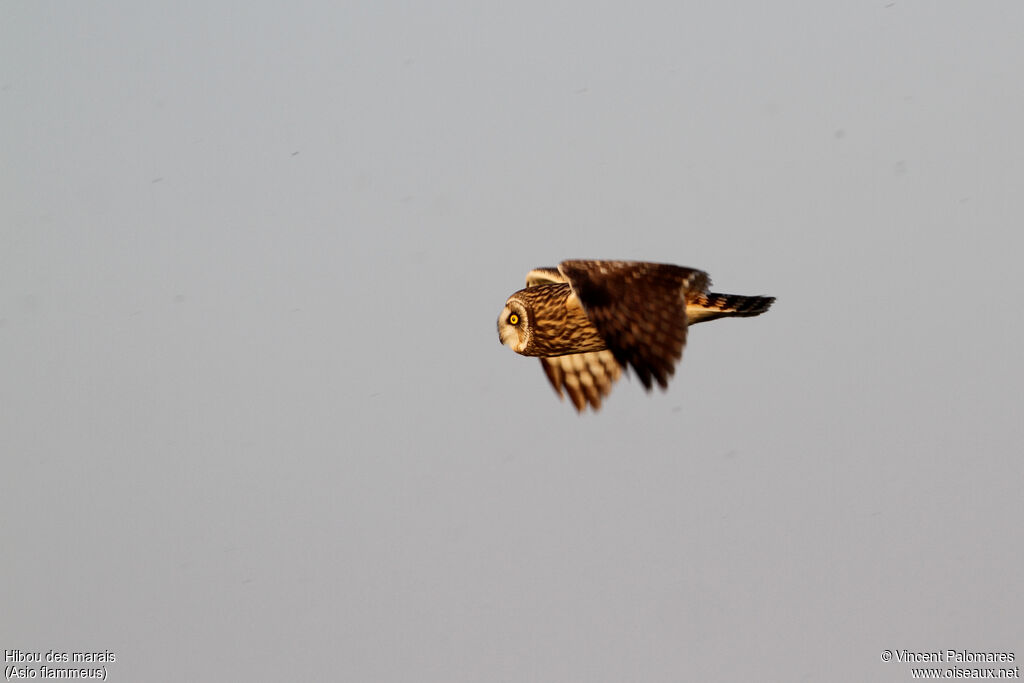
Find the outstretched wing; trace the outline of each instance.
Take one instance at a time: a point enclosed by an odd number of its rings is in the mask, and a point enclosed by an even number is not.
[[[567,393],[578,411],[582,412],[588,403],[596,410],[600,408],[602,399],[609,394],[614,383],[621,375],[622,369],[612,353],[606,349],[602,351],[590,352],[553,357],[542,357],[540,361],[549,380],[561,398]]]
[[[558,269],[553,267],[544,267],[532,269],[526,278],[526,284],[527,288],[542,284],[553,284],[566,283],[567,281]]]
[[[561,262],[559,269],[583,307],[589,319],[596,327],[619,365],[630,366],[647,389],[651,388],[653,380],[665,389],[682,354],[687,332],[686,299],[706,290],[711,285],[707,274],[702,271],[673,265],[620,261],[569,260]]]

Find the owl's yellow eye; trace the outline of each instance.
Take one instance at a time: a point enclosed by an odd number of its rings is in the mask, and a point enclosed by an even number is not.
[[[519,321],[519,318],[517,314],[513,313],[509,316],[508,320],[511,325],[517,325]]]

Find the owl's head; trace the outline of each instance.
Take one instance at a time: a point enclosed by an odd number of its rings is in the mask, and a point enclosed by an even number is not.
[[[516,293],[509,298],[497,322],[497,326],[500,342],[508,346],[517,353],[524,354],[530,345],[532,335],[531,326],[532,321],[530,310],[525,301]]]

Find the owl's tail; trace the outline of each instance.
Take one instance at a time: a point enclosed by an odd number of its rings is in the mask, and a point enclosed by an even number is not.
[[[695,296],[687,301],[686,311],[688,324],[694,324],[724,317],[750,317],[759,315],[767,311],[775,300],[773,297],[735,295],[716,293],[703,293]]]

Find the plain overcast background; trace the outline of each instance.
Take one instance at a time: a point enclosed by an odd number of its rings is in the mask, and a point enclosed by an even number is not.
[[[0,13],[0,649],[116,652],[108,680],[554,681],[911,681],[910,665],[880,661],[887,649],[1024,652],[1021,255],[1024,250],[1024,5],[1019,2],[490,3],[442,2],[245,3],[7,2]],[[779,297],[769,315],[696,327],[669,391],[645,394],[636,380],[620,382],[601,412],[580,417],[552,393],[537,363],[498,345],[494,320],[529,269],[574,257],[647,259],[707,269],[719,291]]]

